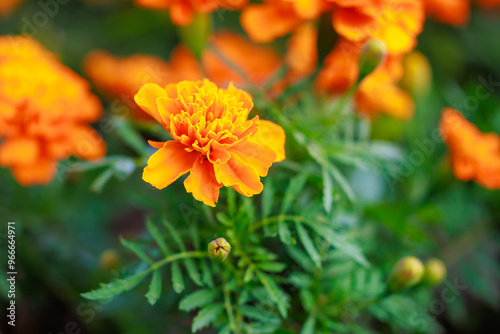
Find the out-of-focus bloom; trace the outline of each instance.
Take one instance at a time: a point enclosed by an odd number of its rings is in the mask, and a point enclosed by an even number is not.
[[[469,17],[469,7],[470,5],[469,0],[424,0],[425,11],[428,16],[433,17],[442,22],[453,25],[460,25],[464,24],[468,21]]]
[[[13,175],[20,184],[27,185],[48,183],[54,178],[58,161],[74,155],[83,159],[94,159],[102,157],[105,152],[105,143],[88,124],[100,117],[101,107],[97,98],[89,92],[89,84],[68,68],[58,63],[57,58],[32,39],[24,37],[0,36],[0,138],[5,138],[0,146],[0,165],[11,168]]]
[[[429,285],[436,285],[440,283],[445,279],[447,270],[444,264],[440,259],[432,258],[425,262],[425,271],[423,281],[424,282]]]
[[[455,174],[458,179],[465,181],[474,180],[483,186],[490,189],[500,189],[500,137],[494,133],[483,133],[456,110],[451,108],[444,108],[439,126],[442,137],[450,149],[453,168]]]
[[[227,89],[218,88],[214,83],[206,80],[197,82],[185,81],[168,85],[164,88],[154,84],[145,84],[135,96],[136,103],[159,122],[174,139],[166,142],[149,142],[159,150],[150,157],[143,173],[143,179],[159,189],[165,188],[181,176],[190,172],[184,183],[187,192],[192,193],[194,198],[213,207],[218,200],[219,190],[222,186],[232,187],[244,196],[251,196],[259,193],[264,189],[259,177],[266,176],[269,168],[274,162],[281,161],[285,158],[284,148],[285,136],[283,129],[274,123],[260,119],[256,116],[248,121],[247,117],[254,105],[249,94],[230,85]]]
[[[287,83],[295,83],[309,76],[315,71],[317,64],[317,30],[314,24],[310,22],[306,22],[297,28],[291,37],[288,42],[285,62],[289,71],[286,76]]]
[[[111,99],[118,98],[127,101],[133,101],[133,97],[144,84],[149,83],[155,83],[162,86],[184,80],[201,80],[204,75],[196,58],[188,49],[183,46],[179,46],[173,52],[169,63],[166,62],[159,58],[146,55],[135,55],[125,58],[118,58],[102,51],[95,51],[91,53],[85,58],[84,63],[85,72],[96,86],[100,90]],[[144,112],[132,102],[130,105],[131,110],[136,117],[143,120],[151,120],[150,116]]]
[[[0,1],[0,16],[8,14],[17,7],[18,4],[22,2],[22,0],[4,0]]]
[[[399,260],[392,270],[389,278],[387,284],[389,291],[399,291],[410,287],[415,285],[420,282],[424,274],[424,266],[420,260],[413,256],[409,256]]]
[[[220,86],[226,86],[231,82],[239,86],[246,86],[251,85],[264,86],[279,72],[282,62],[277,52],[270,47],[256,45],[248,41],[241,36],[230,32],[219,32],[210,37],[210,47],[204,50],[202,54],[202,63],[209,79]]]
[[[477,0],[478,3],[482,6],[487,8],[491,8],[500,5],[500,0]]]
[[[389,55],[381,65],[376,68],[374,72],[367,76],[360,84],[355,94],[355,101],[357,109],[364,114],[373,117],[380,113],[384,113],[405,120],[411,118],[415,109],[413,100],[408,93],[396,85],[402,76],[403,72],[400,56],[393,56]],[[344,92],[355,84],[359,76],[358,62],[362,45],[358,43],[353,43],[344,39],[339,41],[325,61],[325,66],[320,72],[316,81],[316,88],[321,92],[327,92],[333,94],[339,94]]]
[[[177,25],[184,26],[189,25],[193,19],[194,15],[197,13],[203,14],[212,12],[218,9],[240,9],[245,6],[248,0],[202,0],[204,1],[196,0],[136,0],[136,4],[140,6],[156,9],[168,9],[169,11],[172,22]]]
[[[413,49],[416,43],[416,36],[421,32],[425,18],[422,1],[418,0],[366,0],[362,1],[334,0],[329,0],[339,6],[334,10],[332,18],[334,28],[340,35],[349,40],[355,42],[363,42],[371,38],[376,38],[382,40],[387,46],[389,52],[393,54],[399,54],[407,52]]]
[[[99,259],[99,263],[101,268],[108,271],[116,270],[121,264],[121,258],[119,253],[114,249],[107,249],[100,254]]]
[[[328,4],[323,0],[313,0],[309,1],[297,0],[265,0],[264,4],[255,4],[249,5],[244,8],[240,17],[241,24],[246,32],[253,41],[261,43],[272,42],[275,38],[283,36],[293,31],[305,21],[317,18],[326,9]]]
[[[415,95],[424,95],[428,93],[432,84],[432,70],[428,60],[423,54],[417,51],[414,51],[404,57],[403,62],[404,73],[401,82],[402,87],[403,87]]]
[[[208,250],[210,258],[214,261],[222,262],[226,259],[229,254],[231,249],[231,245],[228,243],[226,239],[222,238],[218,238],[210,242],[208,246]]]

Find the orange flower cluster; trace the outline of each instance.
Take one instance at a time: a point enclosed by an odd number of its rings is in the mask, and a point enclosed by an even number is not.
[[[239,35],[223,31],[216,33],[210,37],[209,45],[201,54],[201,64],[185,46],[179,46],[174,50],[168,63],[159,58],[143,55],[136,55],[126,58],[120,59],[102,51],[94,51],[87,56],[84,62],[85,72],[98,88],[109,97],[129,101],[145,83],[155,83],[161,86],[185,80],[200,80],[206,77],[220,86],[227,86],[230,82],[241,87],[257,86],[262,87],[272,85],[271,93],[276,93],[285,86],[297,82],[314,71],[316,63],[316,32],[313,25],[302,25],[296,35],[290,40],[286,58],[282,59],[272,47],[255,45]],[[132,110],[135,116],[143,120],[151,120],[150,116],[132,103]],[[272,82],[285,64],[289,68],[285,78]]]
[[[143,7],[158,9],[168,9],[172,22],[177,25],[184,26],[188,25],[192,22],[193,18],[196,13],[209,13],[219,9],[240,9],[247,4],[248,0],[206,0],[202,1],[198,0],[136,0],[136,4]]]
[[[458,26],[467,23],[469,19],[470,0],[424,0],[426,14],[439,20],[445,23]],[[476,0],[480,5],[489,8],[500,5],[500,0]]]
[[[244,196],[251,196],[259,193],[264,189],[259,177],[266,176],[272,163],[283,160],[285,156],[284,148],[285,136],[283,129],[274,123],[260,119],[256,116],[248,120],[253,104],[251,97],[245,92],[229,85],[228,89],[221,89],[208,80],[194,82],[186,81],[168,85],[164,88],[152,83],[143,86],[135,97],[137,104],[163,126],[166,131],[172,136],[173,140],[165,142],[148,142],[154,147],[159,149],[149,159],[143,173],[143,179],[159,189],[165,188],[181,176],[189,172],[189,176],[185,179],[184,184],[187,192],[192,193],[194,198],[210,206],[214,206],[218,199],[219,189],[223,186],[232,187]]]
[[[474,180],[485,187],[491,189],[500,189],[500,137],[494,133],[482,133],[462,115],[454,109],[446,107],[443,111],[440,126],[441,135],[450,149],[454,173],[458,179],[466,181],[470,180]]]
[[[69,69],[60,64],[55,56],[47,51],[33,39],[22,37],[0,36],[0,138],[4,138],[0,146],[0,165],[11,168],[13,175],[19,183],[25,185],[49,183],[55,176],[58,161],[74,155],[83,159],[95,159],[105,155],[105,143],[87,123],[97,120],[101,113],[101,107],[97,98],[89,92],[88,84]]]

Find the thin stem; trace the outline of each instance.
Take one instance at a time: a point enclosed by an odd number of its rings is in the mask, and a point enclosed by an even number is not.
[[[258,229],[264,226],[272,223],[276,223],[281,220],[287,220],[296,222],[300,223],[304,223],[307,222],[307,219],[303,217],[299,216],[287,215],[279,215],[275,216],[269,217],[258,222],[249,227],[249,232],[253,232]]]
[[[230,292],[226,285],[224,285],[224,298],[225,306],[229,319],[231,330],[236,331],[237,333],[238,329],[235,319],[233,308],[231,303],[231,299]]]
[[[180,253],[173,255],[167,257],[162,260],[155,263],[149,268],[145,272],[150,272],[155,270],[163,266],[168,263],[173,262],[180,259],[193,258],[200,258],[207,257],[209,256],[207,252],[205,251],[194,251],[190,252],[186,252]]]

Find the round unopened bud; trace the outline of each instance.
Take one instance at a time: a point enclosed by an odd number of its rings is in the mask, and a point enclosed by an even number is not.
[[[218,238],[209,243],[208,248],[210,258],[214,261],[223,262],[227,257],[231,249],[231,245],[223,238]]]
[[[444,264],[440,259],[433,258],[426,261],[425,266],[425,271],[423,281],[425,284],[432,285],[436,285],[440,283],[445,279],[446,275],[446,268]]]
[[[104,269],[104,270],[111,271],[117,269],[121,264],[121,258],[117,251],[113,249],[109,249],[104,251],[100,254],[99,261],[100,267]]]
[[[371,39],[366,42],[361,50],[359,61],[359,77],[358,81],[360,81],[375,70],[384,60],[386,56],[387,52],[387,48],[384,42],[380,40],[376,39]]]
[[[401,85],[412,94],[417,95],[426,95],[430,90],[432,79],[432,71],[428,60],[423,54],[417,51],[413,51],[404,58],[403,62],[404,74],[401,80]]]
[[[401,259],[397,263],[393,268],[387,283],[388,289],[391,291],[399,291],[415,285],[420,282],[423,276],[424,272],[424,266],[420,260],[413,256],[409,256]]]

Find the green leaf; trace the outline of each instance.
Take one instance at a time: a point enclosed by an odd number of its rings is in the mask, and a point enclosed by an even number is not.
[[[284,244],[288,245],[292,245],[293,243],[292,235],[290,230],[285,221],[280,218],[278,222],[278,232],[280,239]]]
[[[295,223],[295,224],[299,239],[300,239],[306,251],[309,255],[313,261],[315,263],[316,267],[321,268],[321,258],[308,233],[301,223]]]
[[[146,223],[146,227],[149,233],[153,238],[155,241],[159,246],[161,251],[162,251],[163,255],[167,256],[171,253],[170,252],[166,243],[157,226],[149,219],[147,219]]]
[[[250,319],[258,321],[264,323],[269,323],[277,325],[281,324],[281,319],[273,314],[267,310],[260,309],[256,307],[252,306],[243,305],[237,307],[237,310],[244,316]]]
[[[137,286],[149,273],[148,271],[146,271],[121,279],[116,279],[111,282],[106,284],[102,283],[100,288],[86,293],[82,293],[81,296],[86,299],[93,300],[98,300],[109,299],[114,297],[122,293],[130,290]]]
[[[304,324],[300,333],[301,334],[315,334],[315,328],[316,318],[314,314],[312,313],[311,313]]]
[[[306,255],[302,250],[296,247],[292,247],[288,246],[286,249],[291,258],[298,264],[306,271],[310,273],[314,272],[315,268],[314,264],[311,260],[311,258]]]
[[[120,241],[122,245],[131,251],[135,254],[143,261],[151,265],[155,262],[141,249],[139,245],[133,242],[127,240],[120,237]]]
[[[333,165],[334,164],[329,163],[327,168],[331,175],[332,175],[334,183],[336,184],[339,189],[352,204],[356,201],[356,197],[354,193],[354,192],[348,182],[338,168]]]
[[[206,286],[211,287],[211,288],[214,287],[214,284],[211,271],[206,262],[207,261],[203,261],[201,263],[203,264],[201,265],[202,271],[202,279]]]
[[[323,204],[324,208],[327,213],[330,213],[332,208],[334,198],[333,195],[333,181],[331,176],[328,172],[326,168],[322,168],[323,186]]]
[[[172,280],[173,288],[176,293],[180,293],[184,290],[185,286],[181,270],[179,265],[178,262],[173,262],[171,266],[172,274]]]
[[[170,235],[174,241],[178,246],[181,251],[186,251],[186,248],[180,236],[172,224],[165,219],[162,220],[162,221],[164,225],[167,229]]]
[[[277,285],[274,279],[260,271],[257,271],[257,276],[264,287],[270,296],[272,301],[276,304],[279,311],[283,318],[287,318],[287,310],[289,306],[288,298],[281,288]]]
[[[265,182],[264,183],[264,188],[262,194],[261,200],[262,210],[262,219],[264,219],[268,217],[271,213],[273,204],[273,200],[275,191],[273,183],[271,178],[266,178]]]
[[[193,320],[192,327],[192,331],[193,333],[211,324],[224,309],[224,304],[220,303],[209,305],[200,310],[196,316]]]
[[[203,283],[200,275],[198,270],[196,266],[196,262],[192,259],[184,259],[183,262],[187,270],[189,276],[192,280],[193,282],[199,286],[204,286],[204,283]]]
[[[249,266],[246,271],[243,278],[243,281],[246,283],[250,282],[254,277],[254,273],[255,271],[253,266]]]
[[[179,308],[180,309],[188,312],[196,308],[202,307],[206,305],[216,299],[220,292],[216,289],[200,289],[186,296],[180,301]]]
[[[262,263],[257,263],[256,266],[260,269],[268,272],[272,272],[277,273],[281,272],[286,268],[286,264],[285,263],[275,262],[260,262]]]
[[[153,272],[153,273],[148,292],[147,291],[146,298],[147,298],[150,305],[154,305],[157,301],[159,298],[161,294],[162,284],[161,277],[161,273],[159,269],[158,269]]]
[[[119,136],[132,148],[139,154],[142,156],[148,156],[148,147],[146,143],[138,133],[136,129],[131,125],[129,121],[128,121],[122,117],[114,117],[113,120],[114,127],[115,127]]]
[[[112,167],[110,167],[106,169],[101,173],[99,175],[91,184],[90,186],[90,190],[97,193],[101,193],[104,187],[114,174],[114,171]]]
[[[305,186],[306,181],[309,173],[302,172],[291,180],[285,192],[282,204],[281,210],[281,214],[284,214],[288,212],[297,196],[298,196]]]
[[[321,237],[333,246],[363,266],[368,267],[369,263],[364,256],[359,248],[355,245],[346,240],[345,237],[338,234],[332,230],[326,227],[316,223],[308,222],[307,224]]]

